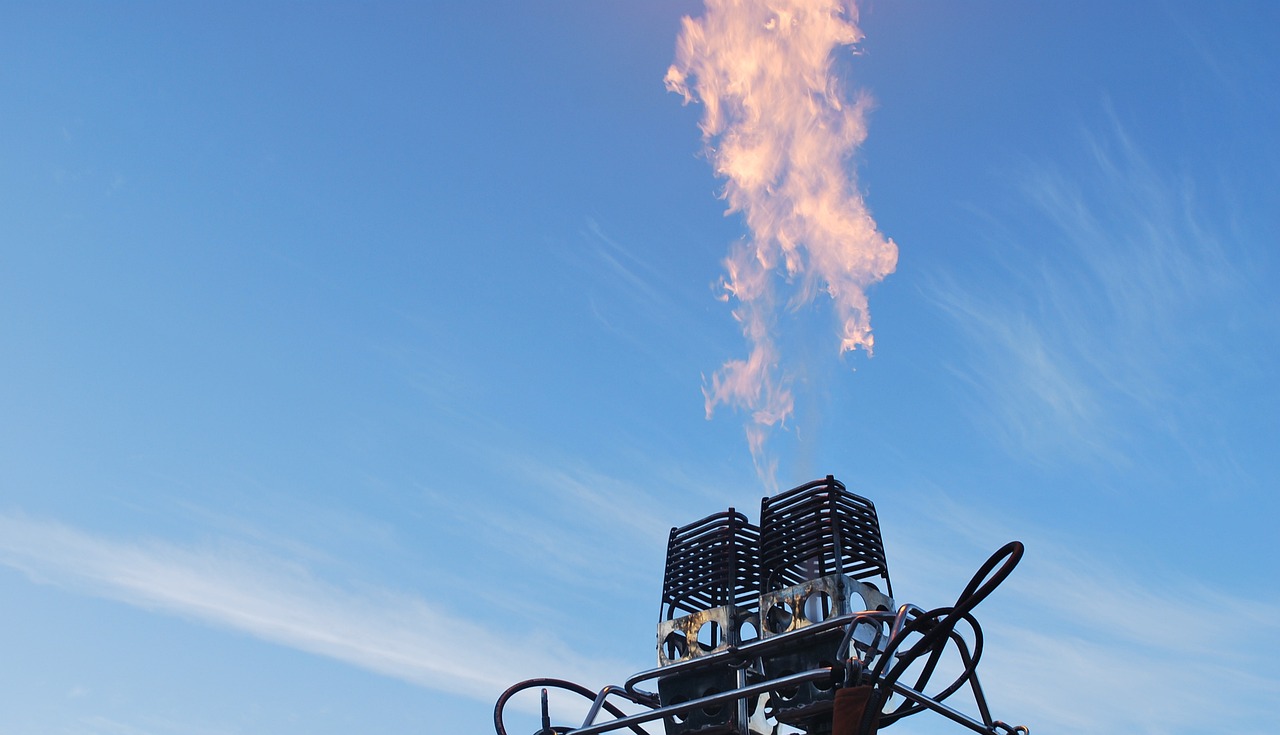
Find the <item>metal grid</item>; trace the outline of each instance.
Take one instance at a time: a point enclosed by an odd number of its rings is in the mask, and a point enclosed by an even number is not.
[[[759,588],[759,565],[757,556],[760,539],[759,528],[750,523],[745,515],[731,508],[683,527],[670,529],[662,598],[662,619],[670,620],[683,613],[695,613],[712,608],[729,605],[755,610]]]
[[[882,579],[887,596],[893,597],[876,511],[871,501],[847,491],[842,483],[828,475],[825,479],[814,481],[761,501],[760,572],[763,591],[775,590],[802,583],[807,580],[834,574],[843,574],[856,580]]]

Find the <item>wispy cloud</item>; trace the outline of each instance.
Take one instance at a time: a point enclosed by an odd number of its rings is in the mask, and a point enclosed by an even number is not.
[[[1212,310],[1250,290],[1246,277],[1229,255],[1236,246],[1205,221],[1193,184],[1152,166],[1113,115],[1107,134],[1088,136],[1083,165],[1071,172],[1055,166],[1031,166],[1018,183],[1023,213],[1030,212],[1029,230],[1039,233],[1034,243],[1005,234],[997,216],[989,215],[989,257],[982,260],[982,288],[964,282],[961,274],[938,275],[928,291],[937,305],[954,320],[965,337],[968,360],[956,364],[955,371],[972,388],[974,415],[991,415],[991,430],[1018,452],[1046,459],[1062,452],[1122,461],[1120,446],[1132,428],[1125,416],[1141,415],[1141,425],[1173,435],[1186,415],[1172,399],[1192,374],[1186,355],[1211,356],[1226,343]]]
[[[674,378],[685,380],[690,377],[687,366],[679,365],[672,355],[680,351],[672,346],[684,341],[692,345],[704,337],[693,327],[702,308],[701,299],[705,292],[699,289],[693,291],[673,277],[638,248],[609,232],[596,219],[586,218],[579,233],[582,242],[575,247],[564,246],[554,250],[575,273],[579,280],[592,317],[606,332],[646,358],[651,365],[664,369]],[[657,342],[649,336],[655,330],[662,330],[665,339]],[[672,324],[688,325],[688,330],[670,330]]]
[[[651,584],[655,568],[660,571],[668,528],[677,524],[662,509],[666,507],[646,482],[623,479],[598,471],[581,460],[566,458],[555,460],[529,453],[486,446],[478,449],[485,463],[509,479],[511,491],[497,504],[488,493],[462,493],[424,488],[422,494],[437,515],[450,518],[450,524],[460,530],[460,537],[483,549],[484,556],[502,559],[504,566],[518,577],[510,584],[556,585],[563,595],[583,595],[596,598],[603,592],[621,596],[631,604]],[[535,600],[520,600],[520,605],[537,604]],[[618,549],[627,549],[625,554],[612,553]]]
[[[99,715],[80,718],[66,730],[67,735],[232,735],[233,730],[198,725],[159,718],[149,717],[139,724],[130,723]]]
[[[257,548],[234,544],[194,546],[153,540],[123,541],[92,534],[63,524],[9,514],[0,516],[0,563],[23,571],[34,581],[247,633],[261,639],[341,661],[431,689],[489,702],[510,683],[532,675],[560,675],[587,681],[606,681],[617,677],[627,667],[585,658],[545,631],[486,626],[450,611],[456,600],[434,600],[407,593],[325,581],[297,561],[261,553]]]
[[[632,296],[632,303],[638,303],[648,311],[660,314],[669,312],[672,298],[669,294],[669,288],[658,271],[617,240],[605,232],[596,220],[588,218],[585,223],[583,234],[593,246],[593,254],[610,277],[602,280],[619,284]]]
[[[1098,453],[1109,453],[1109,438],[1103,424],[1104,409],[1096,389],[1065,352],[1057,337],[1016,305],[992,301],[987,294],[967,291],[946,277],[936,282],[931,297],[967,334],[976,358],[972,363],[952,367],[955,374],[974,393],[972,416],[983,417],[987,412],[975,409],[990,406],[997,410],[988,428],[1015,451],[1033,450],[1036,455],[1049,451],[1047,445],[1060,445],[1065,438],[1070,445]]]

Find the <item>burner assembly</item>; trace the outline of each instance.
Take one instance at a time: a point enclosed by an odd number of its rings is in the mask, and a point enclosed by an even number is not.
[[[590,735],[624,729],[647,735],[641,725],[661,721],[666,735],[774,735],[785,731],[817,735],[867,735],[918,712],[931,711],[973,731],[990,735],[1027,735],[1029,729],[992,719],[975,670],[982,650],[982,632],[970,611],[1005,579],[1022,557],[1023,544],[1012,541],[986,560],[953,605],[931,610],[895,603],[875,506],[829,476],[762,500],[758,526],[733,508],[670,531],[656,639],[657,668],[637,673],[622,686],[607,686],[597,691],[558,679],[533,679],[513,685],[499,699],[495,708],[496,735],[508,735],[503,719],[504,706],[517,692],[542,687],[542,728],[532,735]],[[593,701],[584,721],[577,728],[551,724],[546,688],[567,689]],[[943,687],[929,687],[947,652],[960,670]],[[967,688],[977,717],[952,708],[945,700]],[[608,700],[612,697],[638,705],[641,712],[630,715]]]

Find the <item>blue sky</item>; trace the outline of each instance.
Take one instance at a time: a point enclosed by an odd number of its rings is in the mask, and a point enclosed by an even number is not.
[[[531,675],[569,676],[595,688],[651,666],[666,531],[732,505],[753,514],[770,487],[747,446],[748,412],[723,404],[707,419],[703,392],[725,364],[750,350],[719,288],[729,252],[752,237],[742,212],[731,214],[697,126],[705,110],[663,87],[684,17],[704,14],[699,2],[563,3],[10,4],[0,11],[0,668],[0,733],[136,735],[490,731],[491,703],[504,686]],[[842,353],[829,297],[778,312],[775,328],[795,408],[764,445],[780,488],[832,473],[877,504],[898,601],[946,605],[987,555],[1014,537],[1028,544],[1023,566],[977,612],[989,637],[981,670],[996,717],[1043,732],[1270,733],[1280,728],[1280,596],[1275,575],[1280,396],[1271,373],[1280,345],[1276,239],[1280,62],[1271,39],[1280,14],[1272,3],[861,2],[861,42],[832,57],[841,95],[867,94],[866,138],[844,165],[880,233],[897,244],[896,270],[866,288],[876,348]],[[922,715],[894,727],[907,734],[956,731]]]

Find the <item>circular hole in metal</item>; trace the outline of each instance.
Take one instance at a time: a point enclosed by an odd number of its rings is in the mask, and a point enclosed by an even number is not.
[[[742,643],[746,643],[759,639],[759,633],[753,620],[749,619],[744,619],[739,623],[738,630],[738,640]]]
[[[826,691],[831,689],[834,683],[830,677],[825,679],[818,679],[811,682],[814,688],[820,691]],[[829,661],[819,661],[819,667],[830,667],[834,668],[833,664]],[[835,671],[839,671],[836,668],[833,672],[833,676],[835,675]]]
[[[674,714],[672,716],[677,722],[682,723],[686,722],[688,718],[688,711]],[[671,705],[681,704],[682,703],[688,701],[688,697],[678,696],[672,699]]]
[[[849,609],[856,612],[870,609],[861,594],[855,589],[849,596],[848,600],[849,604]]]
[[[769,631],[773,633],[778,634],[785,632],[790,628],[794,618],[790,603],[780,600],[769,609],[766,616],[766,625]]]
[[[771,696],[776,696],[779,700],[784,702],[792,700],[797,696],[799,687],[791,686],[777,689],[772,692]],[[794,674],[794,671],[786,670],[779,673],[778,677],[780,678]]]
[[[831,597],[824,591],[816,590],[806,596],[803,607],[805,619],[811,622],[819,622],[829,617],[832,611]]]
[[[669,633],[664,640],[662,646],[662,650],[665,657],[668,661],[678,661],[686,657],[688,650],[688,642],[685,633],[678,630]]]
[[[717,717],[723,712],[723,704],[715,704],[703,708],[702,712],[709,717]],[[714,687],[709,687],[703,692],[703,696],[711,696],[720,693],[720,690]]]
[[[720,625],[714,621],[706,621],[700,627],[698,631],[697,640],[698,646],[704,651],[712,651],[719,645],[721,638]]]

